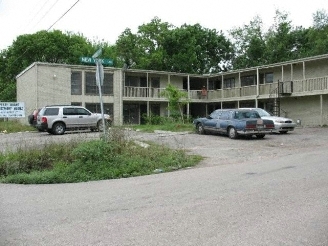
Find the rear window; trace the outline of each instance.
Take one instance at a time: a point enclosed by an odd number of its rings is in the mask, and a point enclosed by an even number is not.
[[[58,115],[59,111],[59,108],[46,108],[43,115],[45,116]]]

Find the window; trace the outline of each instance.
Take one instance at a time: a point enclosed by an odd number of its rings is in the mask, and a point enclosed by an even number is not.
[[[82,103],[80,102],[71,102],[71,105],[74,106],[82,106]]]
[[[245,76],[241,77],[241,86],[244,87],[242,86],[247,86],[256,85],[256,76],[254,75],[248,75],[250,76]]]
[[[85,81],[86,79],[85,88],[85,94],[91,94],[95,95],[99,93],[97,93],[96,76],[96,73],[94,72],[86,72],[85,75]]]
[[[90,115],[90,112],[87,110],[83,108],[75,108],[77,116],[78,115]]]
[[[101,113],[101,108],[100,103],[86,103],[86,106],[85,107],[89,110],[94,113]],[[103,106],[105,115],[106,114],[108,114],[112,116],[113,114],[113,104],[108,103],[104,103]]]
[[[139,79],[138,77],[128,76],[127,76],[125,80],[125,86],[129,86],[138,87],[139,85]]]
[[[209,90],[212,90],[221,89],[221,81],[219,80],[209,80],[208,87]]]
[[[224,79],[224,86],[223,84],[224,88],[234,88],[235,86],[235,79],[233,78],[226,78],[228,79]]]
[[[152,77],[151,80],[151,87],[156,88],[160,88],[160,78],[158,77]]]
[[[150,107],[150,112],[152,115],[156,115],[159,116],[160,114],[160,104],[151,104]]]
[[[102,93],[105,95],[113,95],[113,74],[109,73],[105,73],[104,75],[104,79],[102,89]]]
[[[123,105],[123,120],[124,124],[139,124],[139,105],[137,104],[125,104],[127,105]]]
[[[81,95],[82,93],[82,72],[72,72],[71,75],[71,95]]]
[[[59,111],[59,108],[46,108],[44,114],[44,116],[58,115]]]
[[[63,115],[76,115],[76,113],[75,108],[63,108]]]
[[[99,92],[98,87],[96,83],[96,73],[94,72],[86,72],[85,75],[86,79],[86,83],[85,90],[86,88],[85,94],[90,95],[99,95]],[[113,95],[113,74],[107,73],[105,73],[104,76],[103,84],[101,88],[102,92],[102,94],[107,95]]]
[[[273,73],[266,73],[265,76],[265,83],[273,83]]]
[[[230,113],[232,112],[228,111],[223,111],[219,118],[223,120],[228,120],[230,117]]]

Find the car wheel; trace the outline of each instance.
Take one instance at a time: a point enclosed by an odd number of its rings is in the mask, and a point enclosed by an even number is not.
[[[52,128],[52,133],[56,135],[63,135],[65,131],[65,125],[63,123],[59,122],[57,123],[55,123]]]
[[[196,130],[198,134],[205,134],[205,131],[203,125],[200,123],[198,123],[196,127]]]
[[[262,139],[265,137],[265,134],[260,134],[256,135],[257,138]]]
[[[99,132],[105,130],[103,128],[103,124],[102,120],[99,120],[97,124],[97,128]],[[109,126],[108,122],[105,120],[105,121],[106,128],[110,127]]]
[[[230,127],[228,130],[228,132],[229,138],[234,139],[236,139],[238,136],[236,129],[234,127]]]

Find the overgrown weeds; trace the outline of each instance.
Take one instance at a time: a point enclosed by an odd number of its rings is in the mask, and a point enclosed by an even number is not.
[[[118,128],[116,129],[112,128],[109,132],[105,139],[94,140],[90,141],[73,141],[61,144],[57,143],[48,144],[42,148],[29,149],[9,152],[0,154],[0,182],[7,183],[33,184],[50,183],[58,183],[81,182],[94,180],[113,179],[153,174],[155,170],[160,170],[166,172],[193,166],[197,164],[203,157],[188,154],[182,149],[173,150],[161,145],[151,144],[146,148],[129,139],[123,129]]]

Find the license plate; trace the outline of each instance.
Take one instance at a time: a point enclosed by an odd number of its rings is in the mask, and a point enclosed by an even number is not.
[[[262,125],[257,125],[258,130],[259,129],[263,129],[265,127]]]

